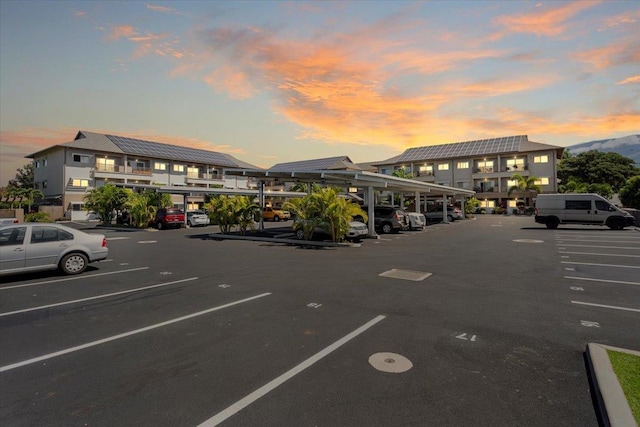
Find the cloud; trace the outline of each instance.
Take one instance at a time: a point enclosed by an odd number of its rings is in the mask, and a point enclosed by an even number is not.
[[[636,76],[629,77],[621,81],[617,82],[616,81],[616,85],[621,85],[635,83],[640,83],[640,75],[636,75]]]
[[[608,45],[591,49],[587,49],[570,55],[571,58],[591,65],[593,69],[600,70],[616,66],[631,64],[636,64],[640,63],[640,40],[633,38],[616,40]]]
[[[110,27],[112,28],[108,36],[108,39],[113,40],[117,40],[121,38],[126,38],[128,39],[137,35],[137,31],[130,25],[118,25]]]
[[[86,16],[86,12],[84,11],[83,11],[78,10],[74,11],[74,16],[78,17],[82,17]]]
[[[608,17],[604,18],[602,26],[597,31],[604,31],[608,29],[624,26],[627,24],[635,24],[640,18],[640,10],[631,10],[618,15]]]
[[[532,12],[515,15],[501,15],[493,20],[494,25],[502,29],[492,35],[491,39],[496,40],[510,34],[517,33],[526,33],[533,34],[539,37],[543,36],[548,37],[558,37],[565,33],[567,29],[569,20],[580,12],[595,6],[602,2],[598,1],[591,1],[581,0],[568,3],[562,3],[558,6],[548,9],[541,7],[537,7]]]

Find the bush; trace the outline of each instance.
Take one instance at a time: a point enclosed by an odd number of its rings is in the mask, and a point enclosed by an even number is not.
[[[51,222],[50,217],[49,219],[49,214],[44,212],[36,212],[34,213],[30,213],[26,215],[25,214],[24,221],[27,222]]]

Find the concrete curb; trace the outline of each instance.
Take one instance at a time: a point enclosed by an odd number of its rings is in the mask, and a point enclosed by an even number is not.
[[[592,381],[596,403],[602,425],[607,426],[614,426],[629,427],[638,425],[635,420],[623,391],[614,372],[608,355],[606,350],[611,350],[640,356],[640,352],[626,349],[613,347],[601,344],[593,343],[588,343],[585,353],[587,363]]]
[[[352,243],[346,242],[338,243],[332,242],[314,241],[293,239],[287,238],[271,237],[249,236],[228,235],[216,233],[209,233],[208,237],[215,240],[235,240],[256,241],[276,243],[280,243],[299,246],[328,247],[360,247],[360,243]]]

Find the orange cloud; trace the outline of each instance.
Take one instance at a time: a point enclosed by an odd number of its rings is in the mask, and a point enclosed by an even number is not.
[[[108,37],[111,40],[117,40],[121,38],[128,38],[138,35],[137,31],[130,25],[120,25],[111,27],[111,31]]]
[[[621,85],[633,83],[640,83],[640,75],[636,75],[636,76],[629,77],[623,80],[616,83],[616,85]]]
[[[492,22],[497,26],[502,27],[502,30],[494,34],[491,38],[495,40],[512,33],[529,33],[537,36],[556,37],[562,35],[567,29],[567,21],[580,12],[601,3],[601,1],[589,1],[582,0],[569,3],[562,3],[561,5],[551,9],[544,9],[538,8],[531,12],[512,16],[504,15],[498,17]]]
[[[570,56],[574,59],[590,64],[596,70],[604,69],[615,66],[640,63],[640,41],[636,38],[631,38],[626,40],[617,40],[613,43],[607,46],[590,49],[575,53]]]

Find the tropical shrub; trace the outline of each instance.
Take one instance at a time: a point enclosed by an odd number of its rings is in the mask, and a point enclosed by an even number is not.
[[[131,192],[130,190],[118,187],[110,183],[104,185],[90,190],[84,197],[85,203],[85,208],[90,211],[95,211],[100,217],[103,224],[110,224],[113,218],[113,212],[117,210],[121,210],[124,206]]]
[[[239,227],[241,234],[245,234],[248,227],[253,228],[254,219],[258,206],[252,202],[250,197],[237,195],[231,196],[220,195],[211,197],[204,206],[212,223],[218,225],[223,234],[229,234],[235,225]]]
[[[24,216],[24,221],[27,222],[51,222],[50,218],[48,213],[42,212],[37,212],[33,213],[29,213]]]
[[[158,193],[148,190],[143,191],[145,192],[139,193],[134,192],[129,195],[127,201],[125,202],[125,206],[129,211],[131,223],[134,226],[138,228],[146,228],[155,217],[158,207]]]

